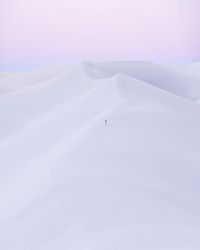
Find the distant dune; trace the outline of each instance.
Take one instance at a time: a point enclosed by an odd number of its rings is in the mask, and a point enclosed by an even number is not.
[[[200,185],[200,92],[199,63],[180,67],[161,65],[149,62],[81,62],[83,63],[57,66],[30,72],[11,75],[0,80],[0,204],[0,249],[5,250],[131,250],[200,250],[200,203],[199,199]]]
[[[195,76],[193,77],[197,77],[200,78],[200,62],[196,62],[196,63],[181,65],[178,65],[177,68],[178,69],[182,71],[183,72],[187,72],[185,73]]]
[[[9,73],[4,72],[0,72],[0,80],[10,75]]]

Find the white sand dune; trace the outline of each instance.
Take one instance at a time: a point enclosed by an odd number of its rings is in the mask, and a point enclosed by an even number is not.
[[[199,199],[200,183],[200,106],[193,100],[200,99],[200,79],[185,71],[146,62],[124,62],[102,63],[85,62],[78,65],[67,65],[8,77],[0,81],[1,96],[0,94],[1,117],[0,130],[0,249],[7,250],[84,250],[125,250],[200,250],[200,204]],[[103,124],[106,118],[108,125]]]
[[[186,73],[198,78],[200,78],[200,62],[195,62],[197,63],[187,64],[181,65],[177,65],[176,68],[177,69],[183,72],[187,72]]]
[[[4,94],[8,93],[29,87],[53,79],[54,77],[58,77],[61,73],[67,72],[74,68],[76,66],[73,64],[67,64],[69,65],[58,66],[54,66],[48,67],[42,70],[36,70],[32,72],[30,72],[14,73],[3,79],[1,79],[0,84],[0,94]]]
[[[116,73],[121,72],[128,75],[151,84],[155,86],[171,92],[180,96],[190,99],[194,99],[200,96],[200,92],[199,79],[192,75],[187,72],[179,72],[176,67],[172,68],[148,62],[129,62],[125,63],[117,62],[112,63],[98,63],[91,65],[88,62],[85,67],[88,73],[96,77],[106,77]],[[87,65],[89,66],[87,70]]]

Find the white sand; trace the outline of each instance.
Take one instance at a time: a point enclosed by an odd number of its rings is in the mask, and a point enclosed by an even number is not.
[[[200,203],[199,199],[200,183],[200,106],[194,100],[200,99],[200,80],[192,73],[187,71],[144,62],[130,62],[96,63],[87,62],[77,65],[66,65],[33,72],[9,76],[0,80],[0,115],[1,119],[0,128],[0,249],[5,250],[200,250]],[[105,118],[109,122],[105,127]]]

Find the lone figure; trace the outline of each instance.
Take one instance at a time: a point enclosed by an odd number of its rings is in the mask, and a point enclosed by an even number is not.
[[[105,120],[105,126],[109,125],[108,124],[108,122],[106,118]]]

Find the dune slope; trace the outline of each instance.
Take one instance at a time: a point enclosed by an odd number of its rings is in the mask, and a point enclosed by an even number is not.
[[[69,68],[65,66],[57,67],[51,72],[46,70],[8,78],[9,86],[1,85],[0,104],[2,108],[0,112],[1,119],[0,130],[0,249],[9,250],[67,250],[103,250],[129,249],[156,250],[200,250],[200,204],[199,200],[200,158],[200,108],[192,99],[200,97],[200,81],[188,74],[159,65],[150,63],[132,62],[101,63],[85,62]]]

